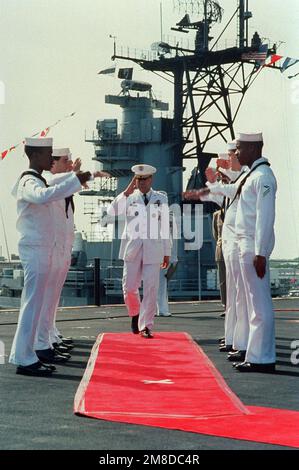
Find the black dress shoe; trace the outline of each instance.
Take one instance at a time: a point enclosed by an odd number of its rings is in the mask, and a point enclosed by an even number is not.
[[[72,338],[70,337],[64,337],[61,335],[59,335],[59,337],[62,341],[64,343],[68,345],[74,345],[74,342]]]
[[[258,363],[243,362],[243,363],[236,364],[235,369],[239,371],[240,372],[250,372],[269,373],[274,373],[275,371],[275,363],[258,364]]]
[[[42,377],[45,376],[49,376],[57,369],[53,366],[51,367],[44,364],[39,361],[35,363],[28,366],[23,366],[19,365],[16,370],[16,374],[22,375],[33,376],[38,376]]]
[[[59,353],[53,349],[49,349],[45,350],[37,350],[36,353],[41,362],[53,364],[54,363],[63,363],[70,359],[71,355],[67,353],[66,354],[60,353]]]
[[[74,348],[72,347],[74,346],[68,346],[63,343],[53,343],[52,345],[54,349],[55,350],[60,353],[67,353]]]
[[[139,316],[140,315],[135,315],[137,316],[133,316],[131,322],[131,329],[133,334],[138,334],[139,332],[138,324]]]
[[[234,352],[230,352],[227,357],[227,360],[231,362],[244,362],[245,360],[246,354],[246,350],[241,350]]]
[[[74,349],[75,347],[74,343],[66,343],[63,342],[59,343],[59,346],[62,346],[68,348],[70,350]]]
[[[47,365],[41,362],[41,363],[43,366],[48,368],[54,372],[57,370],[55,366],[51,364],[47,364]]]
[[[232,346],[233,345],[229,345],[223,344],[225,345],[220,345],[219,347],[219,351],[222,352],[233,352],[234,350]]]
[[[144,337],[142,338],[147,338],[149,339],[154,337],[151,331],[148,327],[144,327],[146,328],[140,332],[140,336]]]

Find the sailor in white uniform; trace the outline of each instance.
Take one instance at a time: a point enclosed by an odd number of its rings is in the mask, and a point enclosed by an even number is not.
[[[120,215],[125,216],[125,227],[121,242],[119,257],[124,260],[123,283],[123,293],[129,316],[132,318],[131,327],[134,334],[140,333],[144,338],[153,338],[152,330],[156,308],[159,281],[160,265],[164,270],[168,265],[171,252],[171,245],[169,235],[169,216],[168,199],[166,193],[152,189],[153,175],[157,169],[144,163],[131,167],[135,176],[124,192],[119,195],[108,208],[108,217]],[[143,279],[143,299],[140,303],[139,290]]]
[[[207,185],[213,195],[217,194],[226,198],[225,205],[225,217],[223,229],[223,235],[222,246],[227,269],[227,294],[228,314],[226,320],[226,325],[225,345],[232,345],[232,350],[228,355],[228,360],[232,362],[244,361],[247,347],[249,330],[249,323],[244,285],[241,273],[238,243],[235,226],[238,200],[235,196],[240,183],[245,178],[248,167],[241,167],[234,152],[230,154],[231,166],[231,175],[234,179],[229,185],[216,181],[214,176],[207,171],[208,180]],[[236,146],[236,141],[228,145],[231,148]]]
[[[56,326],[56,315],[62,290],[71,262],[71,254],[74,238],[74,212],[75,208],[73,198],[73,194],[69,197],[53,202],[53,222],[55,229],[55,245],[53,251],[53,261],[48,281],[48,288],[45,294],[44,301],[37,333],[36,344],[35,346],[36,350],[44,352],[54,347],[55,351],[64,354],[68,354],[73,347],[73,343],[70,339],[63,338]],[[45,176],[49,185],[52,186],[58,183],[68,175],[70,171],[79,171],[81,167],[81,160],[77,159],[73,166],[71,156],[70,148],[59,148],[53,150],[52,156],[54,161],[50,172],[45,172]],[[104,176],[104,172],[97,172],[90,176],[89,181],[98,176]],[[55,362],[58,362],[56,354]]]
[[[59,331],[56,325],[56,315],[59,304],[61,292],[68,272],[71,264],[71,255],[74,238],[74,230],[75,232],[74,219],[75,206],[73,196],[56,202],[57,209],[56,213],[55,222],[57,236],[59,240],[56,246],[59,246],[58,254],[59,260],[59,275],[57,279],[56,294],[56,305],[53,318],[53,323],[50,332],[50,344],[55,347],[72,347],[72,342],[64,337]],[[51,171],[51,175],[47,178],[50,185],[55,184],[55,181],[60,174],[71,171],[79,171],[81,167],[81,159],[77,158],[73,165],[71,152],[69,148],[54,149],[52,154],[54,161]]]
[[[249,324],[246,304],[245,293],[240,268],[238,246],[235,229],[235,223],[238,201],[235,197],[238,186],[246,174],[246,168],[241,168],[233,150],[236,149],[236,142],[228,143],[229,161],[225,160],[223,154],[216,164],[223,165],[220,171],[234,179],[228,184],[224,184],[218,180],[215,171],[210,167],[206,171],[208,191],[198,192],[198,197],[202,200],[212,201],[223,207],[225,215],[222,232],[222,248],[225,261],[226,270],[227,300],[225,322],[225,340],[224,344],[220,346],[220,351],[229,351],[228,360],[235,362],[240,361],[244,361],[248,339]],[[229,162],[229,166],[224,164]]]
[[[17,373],[27,375],[36,375],[43,376],[50,375],[56,367],[46,366],[40,361],[35,349],[35,339],[45,294],[48,288],[48,280],[53,260],[53,249],[55,245],[55,227],[53,223],[53,202],[67,197],[80,190],[82,186],[90,177],[90,173],[88,172],[77,175],[73,173],[65,175],[57,185],[48,188],[47,182],[41,175],[44,170],[50,170],[53,162],[52,153],[52,146],[53,142],[51,138],[25,138],[25,152],[29,159],[30,165],[29,171],[22,174],[13,190],[13,194],[17,199],[17,230],[20,236],[19,243],[19,253],[24,271],[24,286],[21,299],[21,306],[16,333],[14,338],[9,361],[17,366]]]
[[[236,217],[236,233],[238,240],[241,270],[246,293],[247,307],[249,315],[249,337],[245,362],[236,365],[236,369],[241,372],[261,372],[270,373],[275,371],[275,335],[274,314],[270,286],[269,258],[274,247],[275,239],[274,235],[275,205],[277,186],[275,177],[267,159],[262,157],[263,139],[262,132],[253,134],[240,134],[237,139],[237,149],[236,154],[241,165],[247,165],[250,169],[237,191],[239,199]]]
[[[35,348],[40,351],[46,351],[50,349],[54,346],[55,350],[61,353],[68,353],[68,349],[72,349],[72,344],[62,344],[61,335],[56,326],[56,314],[59,303],[61,291],[71,262],[71,252],[74,236],[74,217],[73,213],[74,209],[73,196],[53,202],[53,224],[55,228],[55,245],[53,251],[53,261],[49,275],[47,292],[45,294],[43,306],[37,332]],[[68,174],[72,169],[71,154],[69,148],[61,148],[59,149],[53,149],[52,155],[54,161],[50,172],[43,172],[49,186],[55,185]],[[81,170],[79,164],[77,170]]]

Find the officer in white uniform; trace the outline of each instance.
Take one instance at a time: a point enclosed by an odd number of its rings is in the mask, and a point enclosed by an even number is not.
[[[30,162],[29,174],[22,175],[13,189],[13,194],[17,199],[17,229],[20,235],[19,245],[19,253],[24,271],[24,286],[22,294],[19,318],[10,356],[10,362],[17,365],[17,373],[25,375],[40,376],[50,375],[55,370],[55,366],[46,366],[40,361],[35,349],[35,337],[43,305],[45,294],[48,288],[48,281],[53,261],[53,250],[55,243],[55,227],[53,223],[53,202],[67,197],[80,190],[82,185],[89,179],[91,173],[87,172],[77,175],[73,173],[64,176],[59,184],[48,188],[46,181],[41,175],[44,170],[50,170],[53,162],[52,155],[52,138],[25,138],[25,152]]]
[[[261,132],[253,134],[240,134],[237,139],[237,149],[236,154],[241,165],[247,165],[250,169],[238,190],[239,199],[236,218],[236,234],[238,239],[241,270],[245,287],[249,320],[249,338],[245,362],[236,365],[236,369],[241,372],[261,372],[270,373],[275,371],[275,335],[274,314],[270,286],[269,258],[274,247],[275,238],[274,236],[275,204],[277,185],[275,177],[267,159],[262,157],[263,137]]]
[[[153,190],[151,186],[154,173],[157,169],[144,163],[131,167],[135,176],[124,192],[119,195],[108,208],[108,217],[119,215],[125,215],[125,227],[121,242],[119,257],[124,260],[123,283],[124,300],[128,310],[128,314],[132,319],[131,327],[134,334],[140,333],[144,338],[153,338],[152,330],[156,308],[159,281],[160,265],[164,270],[168,265],[171,252],[171,245],[169,237],[169,214],[168,201],[166,193]],[[140,303],[139,290],[143,279],[143,299]]]

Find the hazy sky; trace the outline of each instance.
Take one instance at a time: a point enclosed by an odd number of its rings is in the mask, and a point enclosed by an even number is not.
[[[85,168],[93,168],[93,145],[84,142],[85,129],[90,136],[98,119],[119,117],[118,108],[104,104],[104,94],[120,93],[120,80],[97,75],[98,71],[110,65],[114,45],[108,34],[116,35],[118,45],[147,50],[153,42],[160,40],[160,0],[0,0],[0,81],[6,86],[5,103],[0,105],[0,152],[17,143],[25,137],[41,130],[64,116],[76,111],[75,117],[66,120],[53,129],[50,135],[54,138],[55,146],[70,146],[75,156],[81,155]],[[299,191],[298,187],[299,107],[299,79],[288,80],[288,76],[298,72],[297,64],[285,73],[264,69],[247,95],[237,121],[236,130],[245,131],[263,130],[265,139],[264,155],[269,158],[278,181],[276,229],[276,244],[273,257],[299,257]],[[277,43],[283,41],[278,53],[284,56],[299,58],[299,0],[250,0],[249,5],[253,15],[250,25],[250,38],[257,29],[261,36]],[[11,252],[16,252],[17,237],[15,232],[16,206],[10,192],[17,177],[27,167],[27,160],[20,147],[0,163],[0,199]],[[184,10],[178,11],[173,8],[175,0],[163,0],[163,30],[167,40],[176,35],[177,39],[182,37],[192,45],[193,38],[192,33],[187,36],[171,32],[169,28],[184,16]],[[172,89],[170,84],[135,66],[134,78],[153,83],[155,95],[172,104]],[[82,230],[88,226],[88,216],[83,216],[83,198],[77,197],[76,225]],[[237,0],[219,0],[225,11],[223,26],[236,8]],[[233,44],[237,28],[235,21],[226,35],[227,45]],[[207,149],[217,153],[225,150],[218,142]],[[0,225],[0,243],[4,249],[3,231]],[[213,31],[215,38],[221,29],[218,25]],[[194,165],[189,162],[187,176]],[[117,63],[122,66],[129,62]]]

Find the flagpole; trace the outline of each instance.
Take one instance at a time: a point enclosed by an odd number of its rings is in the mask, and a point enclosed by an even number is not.
[[[114,43],[114,57],[113,55],[114,59],[116,55],[116,39],[117,37],[110,34],[109,37],[113,39]]]
[[[248,43],[249,29],[249,22],[247,18],[246,23],[246,37],[245,46],[248,47]],[[246,0],[246,13],[248,13],[249,9],[249,0]]]
[[[163,15],[162,0],[160,3],[160,25],[161,39],[161,43],[163,40]]]

